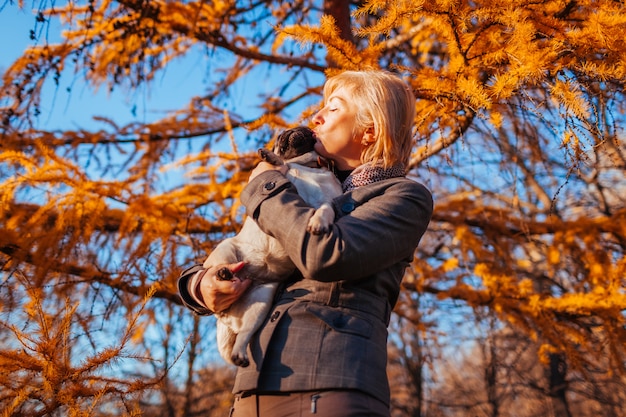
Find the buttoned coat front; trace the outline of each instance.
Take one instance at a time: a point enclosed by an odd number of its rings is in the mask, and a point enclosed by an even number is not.
[[[314,209],[305,204],[289,181],[277,171],[266,171],[250,182],[240,196],[248,215],[255,219],[263,231],[277,238],[288,252],[298,271],[277,298],[265,323],[252,340],[249,351],[251,366],[238,369],[233,393],[248,391],[262,393],[341,389],[357,389],[372,395],[388,404],[390,396],[386,371],[387,327],[390,313],[397,300],[404,271],[413,258],[415,250],[430,221],[433,205],[431,194],[423,185],[403,177],[379,181],[348,191],[333,201],[336,218],[330,232],[319,236],[307,233],[306,224]]]

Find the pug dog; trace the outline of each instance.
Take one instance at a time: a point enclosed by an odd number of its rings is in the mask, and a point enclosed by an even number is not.
[[[225,267],[216,272],[218,279],[227,280],[237,279],[234,274],[251,278],[253,283],[242,297],[225,311],[215,314],[217,318],[217,341],[220,354],[226,361],[242,367],[249,366],[247,347],[252,336],[261,325],[269,312],[279,283],[294,273],[295,267],[284,249],[276,239],[264,233],[249,216],[238,234],[219,243],[204,262],[203,267],[208,269],[216,265],[242,262],[240,270],[232,271]],[[260,158],[276,165],[286,164],[288,168],[286,176],[296,188],[302,199],[317,210],[306,225],[311,234],[324,234],[334,221],[334,211],[330,203],[333,198],[342,194],[341,184],[332,172],[320,165],[320,157],[313,149],[316,140],[312,131],[304,126],[283,131],[277,138],[272,152],[266,149],[259,149]]]

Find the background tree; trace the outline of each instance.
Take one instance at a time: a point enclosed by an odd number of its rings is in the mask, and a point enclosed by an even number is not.
[[[237,231],[243,216],[236,198],[256,160],[255,151],[282,128],[307,122],[317,107],[325,78],[345,69],[385,68],[403,75],[417,95],[416,136],[410,174],[434,190],[435,216],[405,280],[406,300],[396,310],[400,330],[415,335],[390,338],[406,359],[416,360],[392,382],[413,381],[412,392],[435,392],[418,385],[434,380],[441,371],[437,352],[420,352],[420,335],[439,335],[435,347],[474,337],[483,342],[485,330],[510,327],[530,340],[548,381],[566,382],[552,391],[573,416],[574,384],[601,380],[595,398],[620,398],[603,389],[623,385],[626,299],[623,290],[626,273],[626,149],[624,137],[624,101],[626,12],[622,3],[610,0],[404,1],[199,1],[94,0],[81,2],[38,2],[30,32],[35,44],[3,72],[0,94],[0,236],[1,296],[0,404],[7,414],[108,414],[112,403],[131,415],[147,409],[147,404],[162,403],[160,415],[181,415],[218,406],[198,403],[198,383],[218,357],[211,349],[214,336],[211,318],[198,321],[180,307],[174,284],[181,267],[202,259],[219,240]],[[73,128],[47,129],[42,121],[52,95],[75,97],[78,86],[128,94],[172,87],[157,81],[177,61],[206,66],[206,80],[187,104],[160,117],[139,117],[124,125],[95,109],[93,121]],[[416,413],[433,407],[402,403],[398,395],[393,406]],[[486,329],[471,313],[486,310],[492,319]],[[1,14],[26,4],[4,1]],[[392,363],[403,363],[400,353]]]
[[[484,337],[471,347],[446,356],[446,366],[441,366],[437,381],[431,387],[426,415],[523,417],[540,416],[559,416],[572,415],[580,417],[603,416],[620,416],[625,415],[615,400],[624,396],[623,376],[610,375],[605,366],[597,363],[594,372],[589,368],[581,374],[572,375],[568,378],[566,392],[567,402],[555,402],[551,390],[550,379],[545,376],[546,367],[537,358],[538,344],[512,328],[484,331]]]

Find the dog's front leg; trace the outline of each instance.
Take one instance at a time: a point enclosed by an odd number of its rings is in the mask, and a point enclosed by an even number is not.
[[[334,211],[332,207],[329,203],[324,203],[317,209],[313,215],[309,220],[307,227],[307,231],[313,234],[323,234],[328,231],[330,226],[334,220]]]

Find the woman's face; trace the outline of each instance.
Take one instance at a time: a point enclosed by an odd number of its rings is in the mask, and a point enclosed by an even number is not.
[[[340,170],[354,169],[361,164],[360,158],[364,145],[362,144],[363,132],[358,132],[356,128],[356,120],[357,108],[349,91],[340,86],[328,98],[323,108],[316,113],[312,120],[317,141],[314,148],[319,154],[334,161],[336,166]]]

